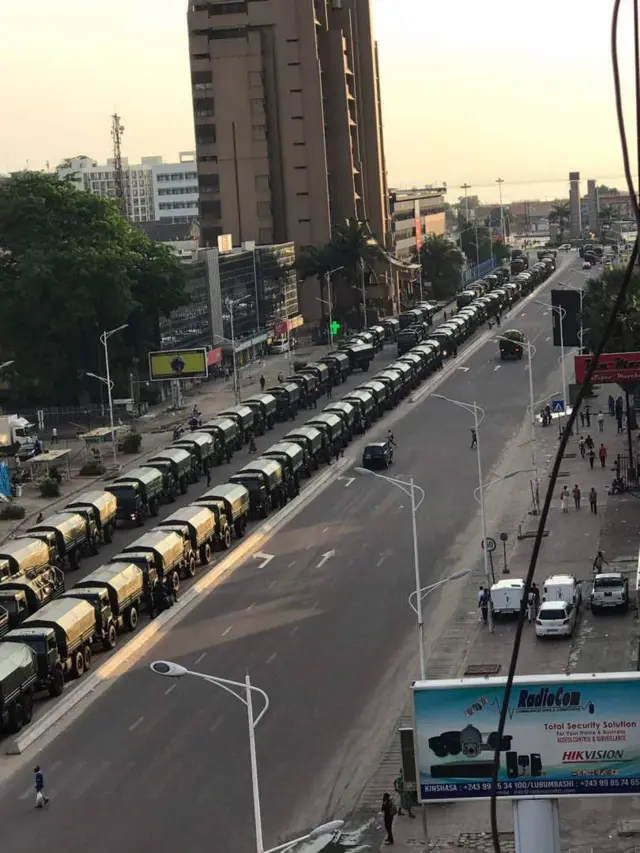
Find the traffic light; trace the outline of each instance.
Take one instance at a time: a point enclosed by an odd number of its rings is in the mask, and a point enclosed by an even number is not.
[[[339,321],[335,320],[331,320],[330,327],[331,333],[334,337],[335,336],[339,333],[340,329],[340,325]]]

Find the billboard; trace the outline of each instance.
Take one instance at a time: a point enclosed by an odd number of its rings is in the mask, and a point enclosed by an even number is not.
[[[580,347],[580,293],[574,290],[561,290],[553,289],[551,293],[551,306],[563,308],[565,313],[556,310],[552,311],[553,336],[553,346],[561,346],[560,330],[561,321],[564,347]]]
[[[148,353],[149,363],[149,376],[152,381],[159,381],[177,379],[205,378],[207,374],[207,352],[205,347],[190,349],[157,351]]]
[[[489,798],[495,747],[500,747],[498,797],[510,798],[635,794],[640,793],[640,672],[589,675],[520,676],[515,678],[503,737],[499,744],[497,732],[506,678],[467,679],[416,682],[413,686],[417,776],[420,802]]]
[[[422,236],[422,221],[420,209],[420,202],[416,200],[414,208],[415,239],[416,248],[419,252],[423,244]]]
[[[628,353],[604,353],[600,356],[591,382],[604,384],[611,383],[617,383],[621,384],[640,381],[640,352],[632,352]],[[575,360],[575,374],[576,382],[580,384],[584,382],[594,355],[576,355]]]

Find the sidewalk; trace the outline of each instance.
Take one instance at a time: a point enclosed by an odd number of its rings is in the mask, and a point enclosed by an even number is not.
[[[602,435],[594,416],[589,431],[597,448],[602,440],[608,451],[607,467],[602,469],[598,459],[592,471],[587,460],[580,457],[577,435],[570,438],[556,488],[534,577],[540,586],[551,573],[570,573],[583,580],[583,597],[588,595],[594,555],[602,548],[613,570],[630,571],[630,587],[633,591],[638,560],[640,505],[636,497],[629,495],[607,496],[606,488],[612,482],[615,454],[626,452],[626,435],[618,436],[615,419],[607,415]],[[635,670],[638,658],[637,623],[632,614],[593,617],[583,606],[577,632],[571,642],[538,642],[532,626],[526,625],[518,663],[518,674]],[[478,620],[476,591],[484,579],[481,571],[476,571],[465,587],[452,624],[437,641],[428,662],[427,678],[461,677],[471,672],[475,675],[506,675],[515,632],[515,623],[497,623],[493,635]],[[633,839],[618,836],[619,822],[632,817],[638,798],[598,798],[594,800],[570,799],[560,803],[562,849],[581,853],[638,850]],[[488,801],[428,805],[427,814],[429,849],[438,853],[474,850],[492,852]],[[362,800],[362,808],[378,810],[382,792],[391,789],[401,763],[397,732]],[[516,510],[500,528],[509,531],[508,568],[511,577],[524,578],[528,571],[534,538],[517,539]],[[425,849],[419,807],[414,820],[404,816],[394,819],[395,850]],[[541,469],[551,463],[559,442],[556,423],[551,427],[538,429],[536,436]],[[498,803],[498,817],[503,853],[514,851],[512,812],[510,802]],[[565,483],[570,491],[577,482],[582,490],[582,509],[576,510],[571,498],[569,513],[563,513],[559,494]],[[524,513],[521,517],[523,534],[536,531],[537,519]],[[587,494],[593,485],[598,493],[598,515],[591,514]],[[598,412],[601,400],[606,401],[609,389],[603,388],[599,397],[590,401],[591,412]],[[409,702],[398,726],[413,726],[412,710]],[[495,578],[502,576],[503,560],[500,547],[496,552]],[[541,484],[541,501],[546,492],[546,481]]]

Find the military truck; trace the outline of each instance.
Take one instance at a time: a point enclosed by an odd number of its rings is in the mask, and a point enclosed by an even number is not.
[[[304,374],[308,373],[316,377],[319,387],[322,392],[325,392],[333,383],[329,366],[320,362],[310,362],[300,369],[299,373]]]
[[[303,426],[290,432],[284,436],[283,441],[298,443],[305,451],[309,466],[309,477],[312,470],[317,470],[319,466],[320,461],[325,460],[326,456],[324,449],[322,432],[315,427]]]
[[[149,570],[150,564],[157,578],[168,585],[169,589],[178,590],[180,575],[191,578],[195,573],[195,557],[183,537],[173,531],[153,530],[124,548],[111,562],[129,561],[139,565],[145,574],[155,580]],[[154,584],[149,583],[150,590]]]
[[[226,410],[220,413],[220,417],[228,418],[234,421],[238,428],[238,436],[241,444],[247,444],[251,436],[255,434],[255,412],[253,408],[245,405],[237,405]]]
[[[114,622],[119,630],[135,631],[138,623],[138,614],[146,602],[145,577],[139,566],[131,562],[112,562],[99,568],[80,581],[69,591],[70,595],[89,599],[92,595],[105,593],[108,597]]]
[[[76,586],[70,590],[66,591],[60,599],[64,601],[82,601],[90,605],[93,609],[96,628],[96,638],[101,642],[103,649],[108,650],[115,648],[117,641],[117,626],[112,610],[110,596],[106,590],[92,589]]]
[[[277,401],[275,396],[270,393],[257,394],[244,401],[244,405],[260,411],[264,428],[268,430],[273,429],[276,418]]]
[[[27,618],[19,628],[9,632],[6,639],[26,643],[39,655],[45,648],[52,631],[63,672],[75,678],[79,678],[91,667],[92,657],[92,646],[98,637],[95,610],[88,602],[71,598],[60,598],[48,604],[35,614]]]
[[[243,485],[249,491],[250,511],[254,517],[266,518],[273,508],[279,508],[287,502],[287,494],[284,482],[284,474],[282,466],[279,462],[273,459],[256,459],[246,465],[228,479],[230,483]]]
[[[377,381],[386,384],[391,397],[391,401],[393,406],[397,405],[403,395],[403,375],[397,370],[392,370],[388,369],[378,373],[373,377]]]
[[[24,620],[54,599],[59,597],[65,592],[65,580],[63,572],[56,567],[46,566],[23,575],[18,576],[0,583],[0,607],[6,611],[8,617],[5,633],[21,624]],[[0,637],[3,632],[0,626]]]
[[[194,455],[187,449],[175,446],[163,450],[145,462],[143,468],[155,468],[162,472],[170,475],[177,484],[181,494],[187,494],[189,481],[194,481],[194,468],[197,463]]]
[[[317,407],[317,401],[321,395],[321,390],[317,376],[311,373],[297,373],[289,377],[289,383],[294,383],[298,385],[300,389],[300,399],[301,405],[307,408]]]
[[[239,436],[239,430],[236,421],[230,418],[218,417],[207,422],[200,427],[200,431],[208,432],[218,439],[221,445],[221,452],[216,460],[219,465],[223,461],[230,462],[235,451],[241,447],[241,442]]]
[[[198,553],[200,565],[207,565],[211,560],[213,550],[217,542],[216,534],[218,523],[215,513],[203,505],[198,506],[190,505],[177,510],[160,522],[155,529],[165,529],[172,530],[189,539],[193,553]],[[223,542],[223,547],[229,548],[231,544],[231,530],[226,524]]]
[[[301,390],[299,385],[294,382],[287,381],[279,385],[267,389],[268,393],[272,394],[276,399],[276,419],[280,421],[294,420],[301,405]]]
[[[373,345],[362,343],[350,345],[346,344],[340,347],[340,351],[344,352],[349,358],[352,370],[360,369],[364,372],[368,371],[371,361],[373,361],[375,355]]]
[[[347,433],[347,437],[350,442],[353,438],[355,433],[360,431],[360,414],[356,405],[345,401],[337,401],[329,404],[323,409],[323,413],[330,413],[338,415],[344,422]]]
[[[178,440],[173,443],[173,447],[183,448],[187,450],[195,457],[196,463],[196,469],[198,474],[204,474],[209,467],[218,461],[218,454],[222,454],[222,446],[218,439],[212,434],[204,431],[194,431],[184,435]]]
[[[227,527],[234,532],[236,538],[241,538],[246,530],[250,507],[249,491],[241,485],[235,484],[222,484],[214,487],[206,492],[197,499],[193,504],[205,506],[215,513],[219,521],[218,534],[218,543],[226,543],[227,535],[225,531]]]
[[[100,546],[100,538],[96,523],[91,519],[74,512],[61,512],[45,518],[41,523],[35,525],[27,530],[25,536],[40,538],[47,542],[51,551],[55,547],[59,565],[77,569],[82,556],[98,553]]]
[[[372,379],[356,388],[356,390],[363,390],[370,391],[374,397],[378,411],[378,415],[382,415],[387,410],[392,408],[393,404],[393,399],[388,386],[383,382]]]
[[[323,363],[329,368],[333,385],[342,384],[352,372],[350,360],[346,354],[338,351],[330,354],[323,359]]]
[[[155,468],[138,467],[120,476],[112,483],[106,486],[106,490],[114,494],[117,500],[117,519],[126,524],[133,521],[139,526],[143,525],[145,517],[158,515],[160,499],[163,493],[164,485],[163,474]]]
[[[315,416],[307,422],[306,426],[312,426],[324,432],[326,441],[326,446],[331,450],[328,452],[332,452],[337,442],[346,439],[347,433],[343,420],[337,414],[329,413],[323,413]]]
[[[289,498],[295,498],[300,492],[300,479],[303,472],[304,460],[305,452],[299,444],[292,442],[287,442],[281,441],[268,448],[265,452],[261,454],[261,458],[265,458],[274,459],[282,465],[285,485]]]
[[[31,570],[37,570],[56,563],[56,554],[51,554],[47,543],[38,538],[30,537],[20,538],[0,545],[0,580],[24,574]]]
[[[9,615],[7,611],[4,607],[0,606],[0,638],[4,636],[8,632],[10,625]]]
[[[375,400],[371,391],[365,390],[355,390],[350,392],[342,398],[343,401],[351,403],[359,407],[362,429],[363,432],[369,428],[377,418],[377,409]]]
[[[89,491],[81,494],[65,507],[65,511],[76,512],[85,517],[87,521],[93,520],[97,528],[102,543],[111,543],[116,524],[117,508],[117,499],[113,493],[106,491]]]
[[[33,717],[34,694],[38,678],[36,655],[28,645],[11,642],[0,643],[0,733],[18,733],[24,725],[29,723]]]

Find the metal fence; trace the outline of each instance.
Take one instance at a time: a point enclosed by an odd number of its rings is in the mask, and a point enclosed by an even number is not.
[[[466,268],[462,273],[462,281],[463,285],[467,285],[473,281],[486,275],[497,266],[495,259],[490,259],[478,265]]]

